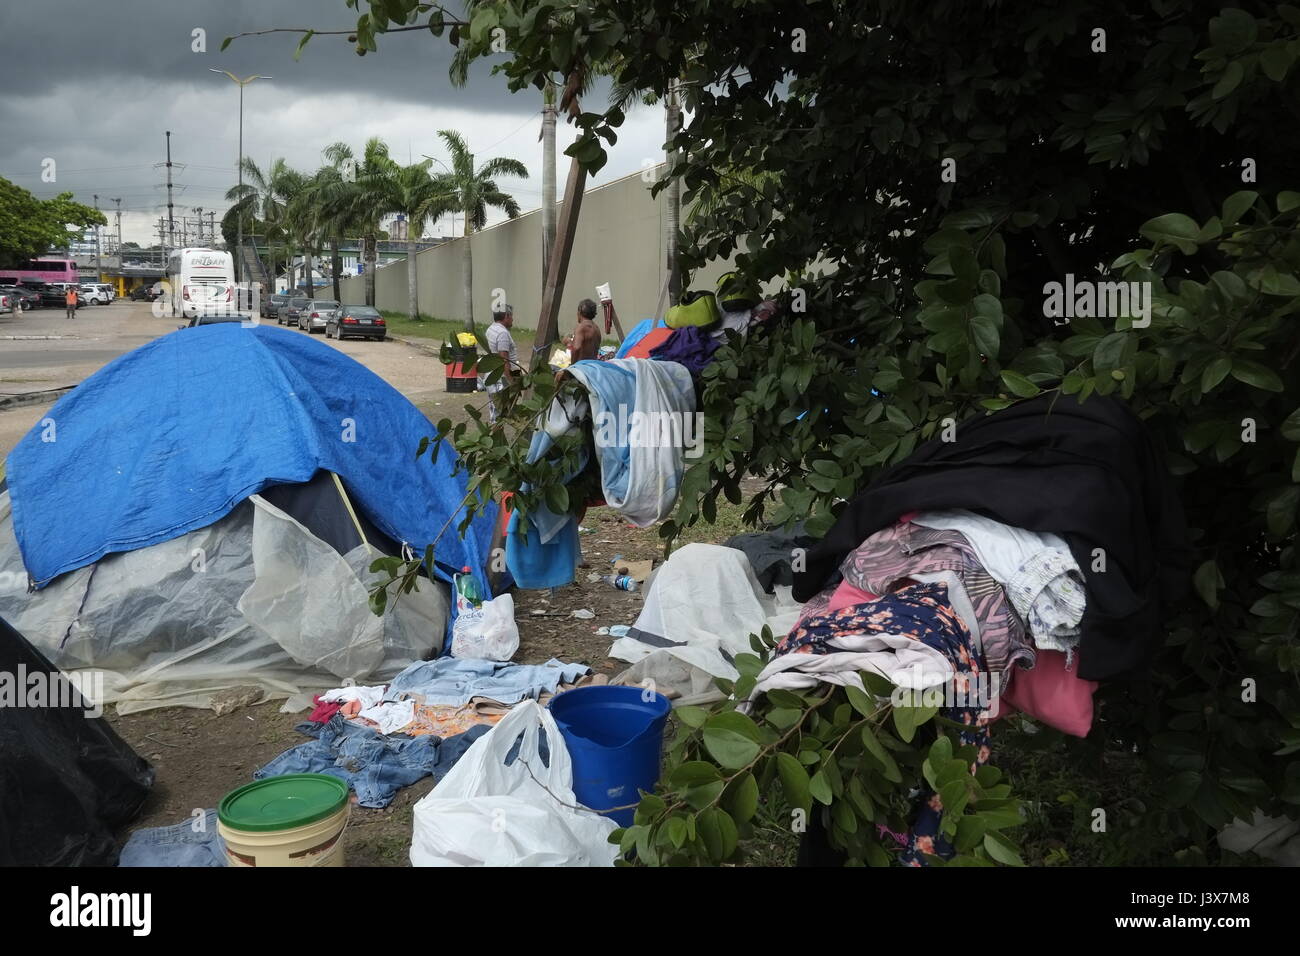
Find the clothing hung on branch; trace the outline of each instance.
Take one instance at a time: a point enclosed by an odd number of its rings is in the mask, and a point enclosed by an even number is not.
[[[1094,396],[1081,405],[1072,398],[1047,394],[960,424],[955,441],[930,440],[847,502],[826,537],[808,552],[806,570],[795,574],[794,598],[806,602],[836,580],[836,568],[869,537],[910,510],[966,509],[1024,530],[1055,533],[1065,540],[1084,577],[1088,603],[1080,625],[1080,678],[1098,680],[1137,672],[1158,645],[1161,605],[1184,597],[1190,582],[1190,554],[1181,506],[1157,452],[1141,422],[1118,399]]]
[[[647,527],[669,516],[676,502],[684,468],[684,440],[702,440],[703,435],[695,435],[695,393],[690,373],[676,362],[617,359],[605,361],[584,360],[573,364],[567,371],[585,386],[590,400],[596,449],[605,501],[637,527]]]

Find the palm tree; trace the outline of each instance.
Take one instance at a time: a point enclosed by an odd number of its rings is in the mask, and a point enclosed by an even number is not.
[[[407,240],[408,310],[412,321],[419,321],[417,294],[417,243],[429,218],[436,219],[455,208],[456,194],[447,175],[430,176],[431,158],[405,167],[389,159],[373,182],[377,201],[390,213],[400,213],[406,217],[408,224]]]
[[[343,178],[342,171],[349,159],[355,162],[349,149],[342,143],[326,149],[326,157],[331,164],[320,171],[316,198],[327,225],[333,227],[359,219],[364,232],[377,236],[379,221],[385,216],[396,213],[405,216],[409,224],[407,257],[409,314],[413,321],[419,320],[416,247],[426,221],[454,209],[457,196],[447,176],[430,176],[431,158],[404,167],[392,159],[385,144],[373,138],[366,146],[362,163],[356,167],[356,177]],[[367,296],[373,306],[373,266],[368,267]]]
[[[543,89],[542,126],[540,137],[543,147],[541,218],[542,230],[542,282],[546,281],[556,234],[557,213],[556,198],[556,158],[557,84],[548,78]],[[469,44],[462,43],[458,46],[449,69],[449,76],[453,86],[462,87],[467,83],[469,69],[474,57]],[[465,0],[465,18],[471,20],[482,0]]]
[[[453,130],[440,130],[439,134],[451,155],[450,172],[443,180],[447,189],[453,193],[453,209],[465,215],[462,267],[466,330],[474,332],[474,323],[472,293],[473,289],[472,244],[469,236],[486,225],[488,208],[500,208],[510,218],[516,218],[520,212],[517,201],[499,188],[494,177],[505,175],[526,179],[528,175],[526,167],[518,160],[501,157],[491,159],[476,168],[473,155],[461,135]]]
[[[265,173],[252,158],[244,157],[242,161],[244,183],[229,189],[225,197],[234,203],[226,216],[242,217],[245,223],[261,218],[266,227],[269,246],[277,235],[285,239],[289,286],[293,287],[293,271],[294,237],[289,208],[304,189],[307,181],[301,173],[291,168],[283,158],[274,159]],[[272,276],[275,271],[273,260],[270,264]]]
[[[346,143],[337,142],[325,148],[324,155],[327,161],[339,170],[351,168],[353,173],[327,185],[322,191],[322,200],[329,204],[337,222],[353,224],[362,238],[364,267],[366,304],[373,306],[375,302],[376,243],[381,219],[389,210],[381,209],[376,202],[375,180],[382,178],[382,170],[388,158],[388,147],[379,139],[373,136],[364,146],[359,158]]]

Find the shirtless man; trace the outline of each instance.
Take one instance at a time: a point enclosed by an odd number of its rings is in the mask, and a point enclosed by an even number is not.
[[[585,298],[579,304],[577,310],[577,325],[573,334],[570,348],[571,360],[575,362],[586,359],[596,359],[601,341],[601,334],[594,322],[597,310],[596,302]]]

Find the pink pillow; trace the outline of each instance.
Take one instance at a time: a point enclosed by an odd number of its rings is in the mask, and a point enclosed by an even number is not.
[[[994,719],[1006,716],[1019,710],[1040,721],[1065,733],[1085,738],[1093,725],[1093,695],[1100,684],[1078,677],[1079,655],[1074,654],[1073,669],[1067,669],[1064,651],[1039,650],[1035,668],[1026,671],[1015,667],[1013,677],[998,699],[998,710]]]
[[[878,596],[852,585],[846,581],[842,581],[831,596],[828,606],[823,613],[830,613],[852,605],[872,602],[878,599]]]

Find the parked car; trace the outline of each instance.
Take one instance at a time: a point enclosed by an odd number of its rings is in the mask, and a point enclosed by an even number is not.
[[[80,287],[80,293],[85,297],[87,304],[106,305],[111,301],[110,295],[104,290],[104,287],[98,284],[82,284]]]
[[[348,336],[368,338],[384,341],[386,337],[386,321],[376,308],[362,305],[344,305],[337,309],[327,323],[325,332],[326,336],[340,340]]]
[[[278,315],[280,307],[287,304],[290,298],[289,294],[281,293],[273,293],[262,300],[260,312],[262,318],[278,318]]]
[[[108,283],[95,283],[94,286],[105,294],[109,303],[113,302],[117,297],[116,287]]]
[[[16,297],[23,311],[27,311],[40,306],[41,302],[39,292],[26,286],[7,286],[0,286],[0,294]]]
[[[161,282],[156,282],[152,284],[144,284],[137,287],[130,292],[128,297],[135,301],[153,301],[161,296],[162,292],[162,286]]]
[[[5,314],[12,315],[21,313],[21,301],[17,294],[9,293],[0,290],[0,314]]]
[[[300,329],[313,333],[317,331],[325,331],[328,320],[339,307],[339,301],[333,300],[312,299],[299,311],[297,324]]]
[[[277,313],[277,323],[283,325],[297,325],[299,312],[310,300],[304,296],[292,296],[280,307]]]
[[[57,282],[45,284],[40,290],[41,301],[43,306],[59,308],[65,308],[65,298],[69,283]],[[78,285],[77,290],[77,307],[79,308],[87,304],[86,298]]]

